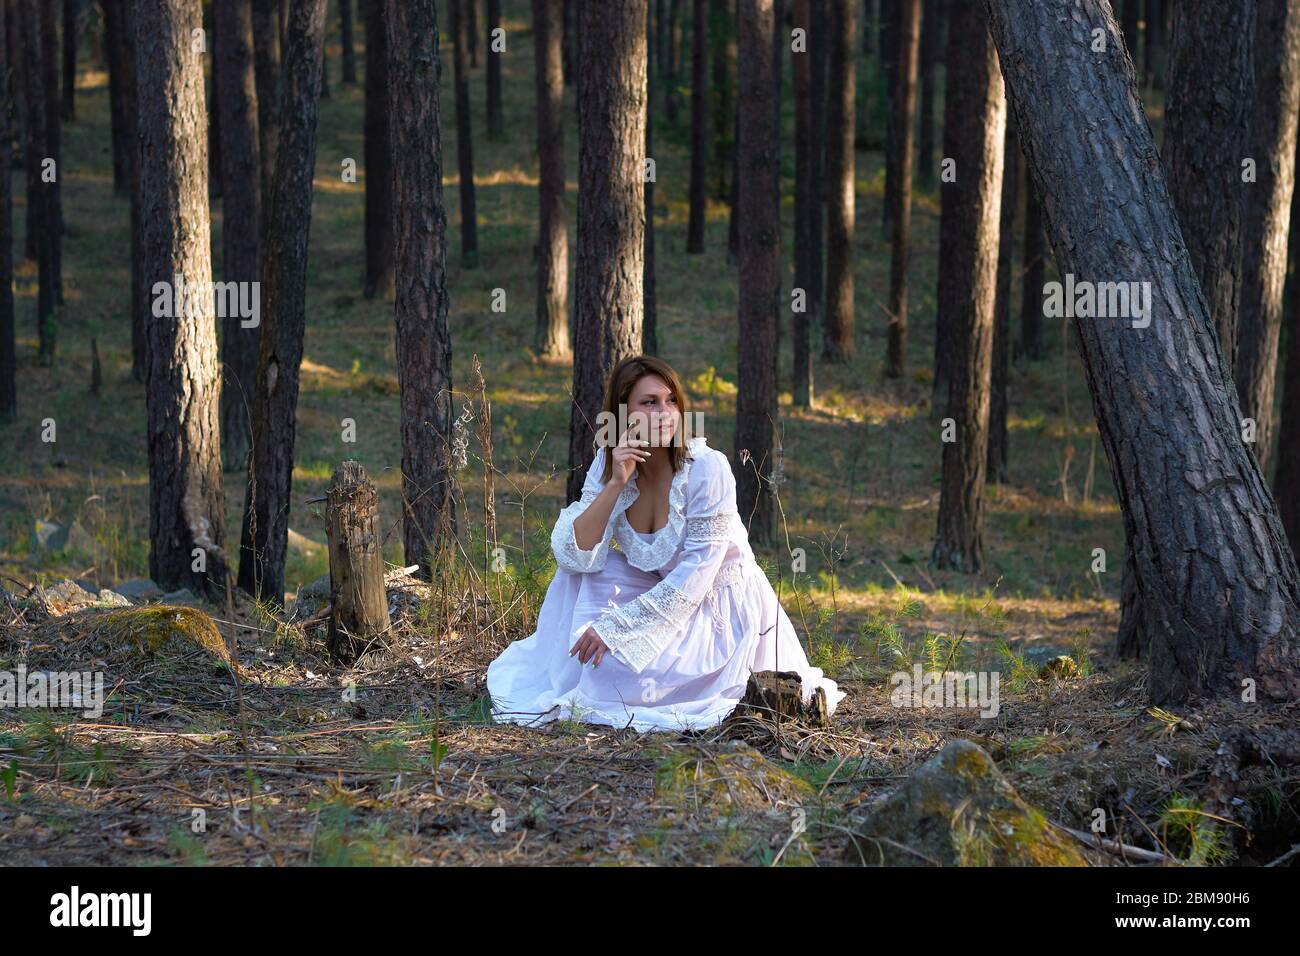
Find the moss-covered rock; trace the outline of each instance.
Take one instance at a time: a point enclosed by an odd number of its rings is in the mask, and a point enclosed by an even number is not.
[[[1024,802],[987,753],[969,740],[955,739],[885,798],[860,830],[870,839],[856,841],[848,850],[851,861],[890,865],[1026,866],[1085,866],[1088,862],[1070,840],[1050,825],[1040,811]]]
[[[1076,659],[1067,655],[1059,655],[1046,662],[1039,670],[1038,675],[1040,680],[1059,679],[1070,679],[1080,676],[1081,671]]]
[[[692,809],[708,808],[725,814],[741,810],[768,811],[788,805],[797,807],[813,796],[814,791],[807,782],[773,763],[750,745],[731,742],[720,749],[691,746],[666,747],[655,772],[655,796],[661,801]]]
[[[159,604],[143,607],[135,607],[109,611],[95,616],[93,623],[94,631],[106,638],[131,646],[141,653],[152,655],[165,647],[173,646],[201,648],[227,665],[231,665],[231,657],[225,641],[212,618],[198,608]]]

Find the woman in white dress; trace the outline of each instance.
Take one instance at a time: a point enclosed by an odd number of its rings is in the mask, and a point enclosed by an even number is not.
[[[832,712],[845,694],[808,661],[793,626],[749,546],[746,527],[737,512],[735,481],[728,458],[700,437],[683,438],[683,391],[676,373],[662,360],[642,355],[622,361],[609,377],[602,422],[627,422],[617,441],[600,439],[580,499],[562,509],[551,536],[558,568],[547,591],[534,634],[511,645],[488,667],[487,682],[496,721],[531,724],[566,718],[641,730],[700,730],[719,724],[737,706],[752,671],[779,670],[799,672],[806,700],[821,686]]]

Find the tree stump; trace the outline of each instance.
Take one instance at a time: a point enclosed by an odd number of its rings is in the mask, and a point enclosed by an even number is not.
[[[376,489],[359,462],[345,460],[334,473],[327,496],[326,514],[330,572],[331,604],[328,649],[332,657],[343,662],[355,660],[364,642],[388,629],[390,624],[378,525]]]
[[[755,716],[769,721],[796,721],[803,724],[822,727],[830,725],[825,690],[819,686],[806,704],[802,698],[802,680],[797,672],[762,671],[751,674],[743,697],[731,717]]]

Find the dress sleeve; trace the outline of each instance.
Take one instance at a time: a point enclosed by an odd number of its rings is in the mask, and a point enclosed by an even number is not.
[[[560,569],[574,573],[588,573],[603,570],[607,556],[617,509],[612,512],[601,539],[589,550],[583,550],[577,544],[573,524],[599,494],[603,487],[602,475],[606,450],[603,446],[598,449],[586,476],[580,499],[570,503],[561,512],[553,529],[551,539],[553,553]]]
[[[736,488],[729,463],[724,455],[714,453],[693,464],[686,496],[686,521],[681,556],[676,566],[662,581],[622,607],[608,609],[591,625],[615,656],[638,674],[654,660],[672,637],[687,624],[711,589],[731,545],[730,534],[736,513]]]

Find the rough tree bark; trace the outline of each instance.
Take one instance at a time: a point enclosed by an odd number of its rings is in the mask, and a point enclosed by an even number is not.
[[[365,270],[363,293],[366,298],[387,297],[394,292],[394,237],[391,219],[392,195],[392,167],[389,107],[387,36],[385,2],[367,2],[364,7],[365,41],[365,107],[364,130],[365,196]]]
[[[854,353],[854,314],[853,239],[855,223],[855,156],[854,152],[856,76],[855,54],[856,40],[855,17],[856,3],[831,3],[827,25],[829,45],[829,85],[826,115],[826,240],[827,244],[826,297],[822,341],[822,358],[828,362],[841,363],[849,361]]]
[[[773,468],[774,434],[778,414],[776,364],[777,326],[781,303],[780,230],[780,199],[775,176],[778,153],[776,129],[773,38],[777,27],[773,0],[740,0],[739,35],[739,150],[740,187],[738,388],[734,464],[737,471],[737,509],[749,528],[751,540],[760,543],[772,540],[775,509],[770,481]]]
[[[646,108],[646,0],[579,0],[577,29],[581,67],[578,72],[579,162],[573,379],[567,500],[578,500],[586,473],[594,456],[594,430],[609,373],[621,359],[638,353],[642,342],[644,264],[644,163]]]
[[[687,253],[702,254],[704,249],[706,210],[706,162],[708,89],[707,80],[707,57],[706,0],[694,0],[692,30],[691,160],[690,166]]]
[[[946,60],[948,74],[943,147],[945,157],[956,160],[957,180],[942,185],[938,309],[951,338],[947,414],[955,421],[955,441],[943,443],[941,496],[932,565],[973,574],[983,567],[982,508],[988,450],[991,371],[996,302],[1004,144],[1006,136],[1006,102],[996,52],[980,5],[957,3],[952,10]]]
[[[451,9],[450,26],[452,31],[456,136],[459,184],[461,231],[461,263],[463,268],[472,269],[478,266],[478,245],[476,199],[474,177],[473,145],[468,72],[466,61],[467,26],[464,6],[468,3],[472,7],[471,0],[450,0]]]
[[[266,211],[268,226],[262,277],[262,329],[253,404],[253,434],[241,545],[239,587],[279,607],[284,600],[284,571],[291,504],[293,459],[296,433],[296,410],[305,325],[307,259],[316,146],[316,132],[326,0],[291,0],[285,35],[281,126],[271,204]]]
[[[886,377],[897,378],[903,377],[906,363],[908,308],[907,266],[909,257],[914,126],[920,10],[920,0],[899,0],[898,49],[897,79],[894,94],[894,126],[895,178],[886,200],[890,210],[891,238],[891,260]]]
[[[394,184],[394,231],[396,238],[396,293],[397,359],[401,400],[402,478],[405,559],[430,576],[435,561],[445,554],[455,531],[452,451],[452,347],[448,321],[446,216],[443,199],[441,117],[439,91],[441,63],[438,53],[438,27],[434,0],[408,0],[390,5],[388,22],[389,86]]]
[[[203,59],[191,46],[191,32],[201,24],[200,0],[139,0],[136,12],[136,75],[138,80],[139,146],[137,155],[144,205],[144,280],[156,300],[147,327],[146,393],[150,490],[150,577],[165,590],[186,587],[214,598],[223,593],[227,582],[219,426],[220,383],[216,334],[212,308]]]
[[[251,287],[260,281],[261,247],[260,160],[251,9],[250,0],[223,0],[213,8],[216,22],[216,70],[220,74],[218,107],[224,139],[221,171],[223,186],[222,264],[224,281]],[[251,438],[250,408],[259,346],[260,325],[246,327],[238,310],[231,309],[221,318],[223,383],[221,410],[222,455],[226,469],[244,471]]]
[[[1139,103],[1133,64],[1124,53],[1109,4],[1101,0],[1073,0],[1067,8],[1024,0],[986,0],[1020,140],[1044,208],[1060,271],[1086,282],[1150,282],[1149,326],[1136,328],[1128,318],[1076,319],[1073,326],[1127,531],[1134,544],[1135,577],[1150,643],[1149,693],[1157,703],[1177,701],[1199,694],[1241,694],[1248,679],[1264,698],[1290,700],[1300,693],[1300,661],[1295,642],[1300,613],[1300,576],[1261,472],[1242,439],[1240,407],[1190,262],[1149,127]],[[1101,30],[1106,50],[1093,53],[1093,30]],[[1088,135],[1062,136],[1060,130],[1088,130]]]
[[[535,53],[537,139],[539,162],[539,226],[535,350],[546,360],[563,360],[570,357],[569,325],[567,312],[568,262],[564,160],[562,44],[564,0],[532,0]]]
[[[1256,163],[1257,181],[1246,188],[1242,225],[1242,267],[1234,374],[1245,416],[1256,423],[1253,448],[1263,474],[1269,473],[1274,425],[1274,394],[1285,281],[1287,247],[1300,100],[1300,4],[1292,0],[1259,0],[1254,47],[1255,87],[1248,149]]]
[[[368,640],[389,629],[390,621],[385,585],[380,524],[376,488],[359,462],[349,460],[342,463],[333,475],[327,496],[326,517],[329,558],[331,613],[328,648],[333,659],[346,663],[353,662]]]

